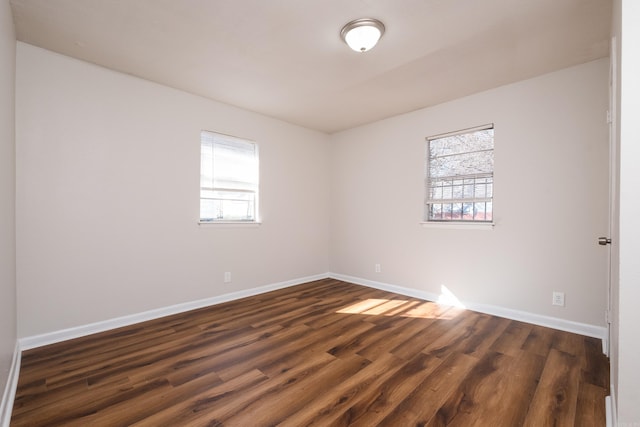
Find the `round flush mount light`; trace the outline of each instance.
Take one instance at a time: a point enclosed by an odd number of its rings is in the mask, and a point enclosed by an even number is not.
[[[379,20],[368,18],[362,18],[347,23],[342,29],[340,33],[341,37],[350,48],[357,52],[365,52],[373,48],[384,33],[385,29],[384,25]]]

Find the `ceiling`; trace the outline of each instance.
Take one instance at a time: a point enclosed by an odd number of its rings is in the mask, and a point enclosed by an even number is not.
[[[11,0],[18,40],[172,87],[327,133],[331,133],[450,100],[559,69],[608,56],[612,0],[125,0]],[[357,53],[350,50],[339,37],[341,27],[351,20],[365,17],[378,18],[387,28],[378,46],[369,52]]]

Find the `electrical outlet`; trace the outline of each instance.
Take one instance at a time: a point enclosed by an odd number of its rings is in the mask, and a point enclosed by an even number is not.
[[[376,273],[380,273],[381,271],[381,265],[379,264],[375,264],[375,271]]]
[[[558,292],[554,291],[552,295],[552,305],[560,306],[564,307],[565,305],[565,294],[562,292]]]
[[[224,275],[224,283],[230,283],[231,281],[231,272],[225,272]]]

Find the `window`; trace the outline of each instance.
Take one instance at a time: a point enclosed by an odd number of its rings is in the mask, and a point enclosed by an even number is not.
[[[480,127],[431,137],[427,139],[425,220],[432,222],[491,222],[493,218],[493,166],[494,132],[492,124]]]
[[[202,131],[201,136],[200,215],[200,222],[257,222],[259,162],[257,143],[234,137],[212,132]]]

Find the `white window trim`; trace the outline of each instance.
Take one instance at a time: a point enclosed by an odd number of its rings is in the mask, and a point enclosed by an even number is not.
[[[426,222],[424,221],[419,224],[424,228],[454,229],[465,230],[477,230],[492,231],[495,226],[495,222],[482,222],[460,221],[432,221]]]
[[[256,228],[262,225],[262,221],[198,221],[198,225],[204,228],[214,227],[215,228]]]

